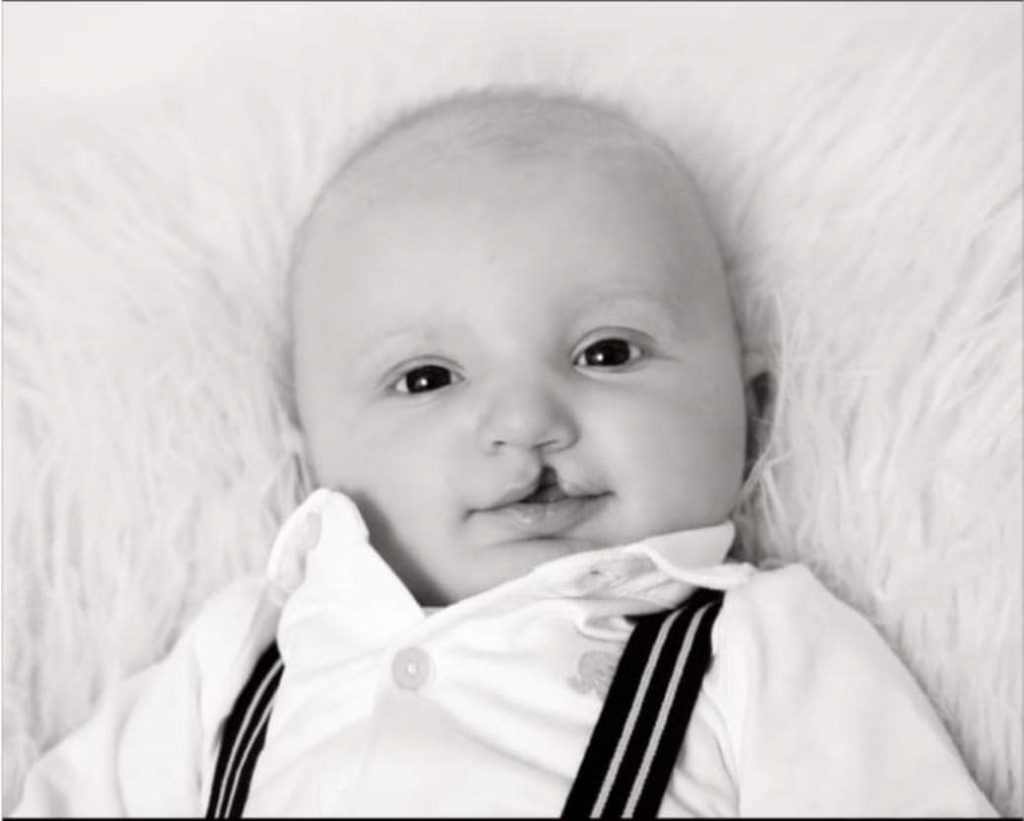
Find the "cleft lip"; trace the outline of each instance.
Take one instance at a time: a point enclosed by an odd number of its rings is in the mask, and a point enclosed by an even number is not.
[[[557,474],[554,470],[545,467],[537,478],[535,487],[530,493],[519,499],[514,503],[521,504],[541,504],[558,502],[570,498],[571,494],[567,493],[560,487]]]
[[[544,469],[527,483],[520,483],[509,488],[491,505],[479,509],[482,511],[494,511],[514,504],[526,502],[539,494],[544,486],[547,469]]]
[[[517,506],[534,506],[551,505],[576,499],[591,499],[607,495],[606,491],[593,493],[570,487],[563,487],[555,470],[549,467],[544,467],[531,482],[515,485],[501,495],[499,499],[489,506],[479,509],[484,512],[489,512]]]
[[[546,504],[559,502],[568,499],[572,497],[561,489],[557,484],[541,484],[533,493],[517,502],[520,504]]]

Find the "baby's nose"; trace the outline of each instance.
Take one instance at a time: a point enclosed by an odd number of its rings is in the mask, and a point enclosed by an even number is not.
[[[480,416],[477,433],[479,448],[486,453],[496,453],[509,448],[556,451],[571,447],[578,439],[577,421],[567,401],[553,390],[540,384],[527,384],[510,382],[493,390]]]

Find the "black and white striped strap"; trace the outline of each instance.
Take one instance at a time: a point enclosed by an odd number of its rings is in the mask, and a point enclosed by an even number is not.
[[[224,725],[206,816],[215,819],[242,817],[256,763],[265,741],[267,726],[283,670],[283,663],[276,643],[272,643],[259,658],[247,682],[240,693]]]
[[[561,817],[655,817],[676,761],[711,653],[710,633],[722,600],[721,592],[698,589],[680,608],[639,618],[616,669],[609,692],[567,800]],[[225,722],[206,818],[241,818],[257,761],[264,744],[268,722],[284,666],[276,644],[271,644],[260,657]]]
[[[562,818],[624,818],[656,816],[681,748],[683,739],[711,654],[711,630],[723,597],[719,591],[698,590],[676,610],[641,617],[620,658],[602,710],[563,810]]]

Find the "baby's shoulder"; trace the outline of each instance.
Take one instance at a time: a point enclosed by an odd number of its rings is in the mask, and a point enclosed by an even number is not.
[[[759,726],[774,715],[787,715],[796,710],[808,715],[831,711],[837,702],[837,682],[858,682],[857,693],[881,688],[907,693],[915,688],[910,676],[882,636],[866,617],[832,593],[805,565],[790,565],[776,569],[759,571],[726,593],[712,632],[713,662],[705,678],[703,688],[729,727],[734,744],[746,743],[748,721]]]
[[[715,648],[727,653],[730,647],[761,656],[816,654],[840,645],[848,653],[862,652],[873,654],[878,650],[880,636],[867,618],[828,589],[806,565],[790,564],[781,567],[760,570],[726,593],[714,633]]]
[[[264,577],[257,575],[236,579],[208,596],[187,628],[185,632],[231,632],[232,628],[247,622],[256,612],[259,607],[265,585]]]
[[[264,596],[265,582],[262,576],[247,576],[234,581],[212,594],[201,607],[195,617],[182,633],[180,645],[188,648],[203,675],[216,678],[228,673],[230,667],[247,664],[272,640],[276,618]]]
[[[726,593],[723,608],[741,614],[757,611],[768,610],[780,620],[803,619],[813,610],[844,612],[851,609],[825,586],[807,565],[794,563],[777,566],[763,567],[753,572],[741,583],[730,588]]]

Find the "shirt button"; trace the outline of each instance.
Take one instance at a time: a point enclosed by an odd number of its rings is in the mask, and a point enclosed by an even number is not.
[[[395,655],[392,666],[393,677],[398,687],[412,691],[418,690],[428,682],[431,672],[431,663],[429,655],[422,649],[418,647],[410,647],[400,651]]]

